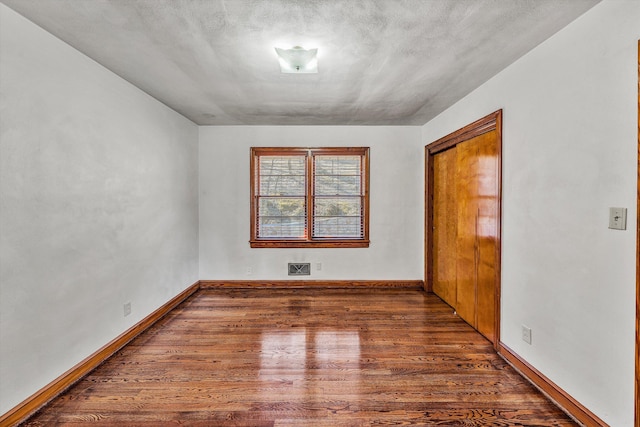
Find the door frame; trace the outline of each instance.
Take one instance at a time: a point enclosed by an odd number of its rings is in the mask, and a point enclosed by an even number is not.
[[[429,144],[425,148],[425,241],[424,288],[426,292],[433,293],[433,275],[431,267],[433,263],[433,200],[434,194],[433,181],[433,156],[456,145],[483,134],[495,130],[498,141],[498,216],[497,220],[496,265],[495,300],[494,348],[498,351],[500,340],[500,312],[501,248],[502,200],[502,108],[456,131]]]
[[[638,193],[636,217],[637,217],[636,244],[636,339],[635,362],[635,426],[640,427],[640,337],[640,40],[638,40],[638,166],[637,193]]]

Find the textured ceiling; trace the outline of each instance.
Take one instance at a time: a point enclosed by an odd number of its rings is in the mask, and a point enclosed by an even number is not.
[[[225,0],[0,0],[5,4],[193,121],[202,125],[422,125],[477,87],[596,4],[599,0]],[[319,74],[281,74],[274,47],[294,47],[319,48]]]

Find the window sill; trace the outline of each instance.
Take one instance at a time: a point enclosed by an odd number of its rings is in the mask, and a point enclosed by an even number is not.
[[[367,240],[326,240],[306,241],[298,240],[300,241],[284,240],[255,240],[249,242],[251,248],[368,248],[370,242]]]

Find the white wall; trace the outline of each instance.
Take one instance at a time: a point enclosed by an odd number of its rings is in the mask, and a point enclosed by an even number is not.
[[[422,141],[426,144],[500,108],[504,109],[502,293],[501,331],[502,341],[611,426],[631,426],[633,418],[636,190],[637,168],[637,41],[640,37],[640,2],[618,0],[603,2],[423,127]],[[608,230],[608,209],[612,206],[628,207],[628,229],[623,231]],[[532,327],[533,344],[528,346],[521,338],[522,324]]]
[[[0,9],[0,260],[0,413],[4,413],[134,324],[197,280],[198,225],[197,188],[197,126],[1,4]],[[132,315],[124,318],[123,303],[132,302]]]
[[[231,126],[227,127],[200,127],[200,279],[273,280],[287,280],[287,262],[312,262],[312,275],[304,277],[313,280],[422,279],[423,162],[420,145],[420,127],[338,127],[326,126],[252,127]],[[351,249],[281,249],[249,248],[250,225],[249,163],[251,146],[296,146],[311,147],[334,146],[370,146],[370,247]],[[316,263],[322,263],[322,271],[316,271]],[[252,275],[247,274],[247,267],[252,267]]]

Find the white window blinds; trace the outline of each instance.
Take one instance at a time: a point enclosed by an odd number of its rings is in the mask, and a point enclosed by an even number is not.
[[[285,148],[252,148],[251,202],[252,222],[251,247],[303,247],[313,245],[328,247],[367,247],[368,241],[368,147],[343,148]]]
[[[362,219],[363,211],[362,170],[362,156],[347,156],[315,155],[313,159],[313,237],[363,238],[363,223]]]

